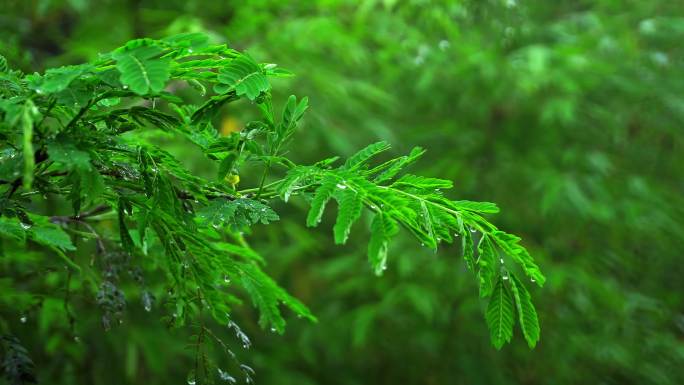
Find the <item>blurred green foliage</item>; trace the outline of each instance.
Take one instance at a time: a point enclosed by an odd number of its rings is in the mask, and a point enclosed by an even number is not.
[[[304,210],[277,210],[287,226],[255,228],[255,244],[268,261],[267,270],[317,315],[318,325],[292,319],[284,336],[262,335],[248,310],[238,319],[254,344],[240,356],[257,370],[256,381],[265,384],[502,384],[515,383],[684,384],[684,219],[684,164],[681,160],[684,116],[684,8],[679,2],[622,0],[532,2],[519,0],[485,1],[314,1],[297,3],[262,1],[228,4],[200,1],[8,1],[0,18],[0,50],[12,65],[28,71],[83,61],[130,38],[201,30],[240,49],[247,47],[256,60],[276,62],[299,75],[280,88],[310,97],[311,109],[298,145],[303,163],[337,153],[349,154],[364,143],[381,138],[391,142],[399,155],[415,144],[430,149],[420,172],[454,180],[458,198],[495,201],[503,208],[497,222],[520,233],[548,276],[544,294],[535,296],[542,325],[541,343],[531,352],[520,338],[499,353],[491,348],[481,319],[484,305],[471,295],[476,289],[453,248],[434,253],[399,238],[390,251],[390,267],[382,278],[373,276],[363,258],[366,242],[334,248],[328,232],[311,233],[302,229]],[[192,356],[183,349],[188,337],[171,333],[141,309],[129,311],[126,327],[103,332],[96,315],[75,308],[81,343],[72,343],[53,331],[66,321],[57,302],[38,306],[27,296],[25,317],[29,318],[17,335],[33,355],[44,383],[163,384],[184,382],[183,364]],[[247,120],[227,109],[225,119]],[[202,170],[187,153],[187,165]],[[183,143],[175,145],[175,154],[183,154]]]

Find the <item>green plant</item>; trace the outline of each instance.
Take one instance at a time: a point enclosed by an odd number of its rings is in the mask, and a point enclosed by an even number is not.
[[[1,163],[0,234],[4,258],[21,263],[29,259],[41,274],[52,274],[65,285],[64,308],[72,328],[76,321],[70,310],[70,290],[76,287],[95,296],[105,330],[120,321],[129,294],[120,289],[127,270],[138,288],[134,291],[148,311],[156,301],[146,282],[161,280],[168,290],[161,303],[167,308],[165,322],[172,327],[187,326],[195,330],[192,343],[198,355],[189,383],[212,379],[215,368],[204,346],[211,339],[234,358],[234,354],[206,323],[207,317],[234,329],[242,344],[250,343],[229,315],[244,291],[260,312],[259,325],[281,334],[286,327],[279,306],[284,304],[299,316],[316,321],[306,306],[279,287],[262,269],[265,260],[249,246],[244,235],[255,223],[269,224],[279,219],[270,203],[298,196],[310,204],[306,225],[317,226],[330,199],[337,202],[338,210],[333,230],[335,243],[346,244],[352,227],[367,211],[372,217],[367,255],[374,271],[381,275],[387,265],[388,245],[402,227],[429,249],[460,239],[465,264],[477,277],[482,298],[489,298],[486,317],[494,347],[501,348],[512,336],[516,315],[530,348],[540,339],[537,316],[521,274],[541,287],[546,280],[518,237],[499,230],[483,216],[499,211],[494,203],[451,200],[442,192],[452,187],[451,181],[403,173],[425,152],[417,147],[405,156],[377,161],[390,146],[383,142],[372,144],[340,163],[337,156],[309,165],[294,165],[285,152],[308,105],[306,98],[289,97],[281,113],[276,113],[271,99],[269,78],[292,76],[273,64],[259,64],[249,56],[222,45],[212,45],[203,34],[183,34],[159,40],[136,39],[88,64],[50,69],[43,74],[24,75],[0,62]],[[218,169],[215,180],[194,175],[176,158],[144,134],[153,128],[193,143]],[[220,108],[242,99],[254,104],[260,116],[242,130],[223,137],[215,130],[212,120]],[[11,281],[3,286],[3,304],[20,314],[28,301]],[[193,105],[180,98],[189,86],[204,97],[208,87],[215,92],[200,105]],[[238,189],[240,174],[262,168],[255,188]],[[30,364],[23,364],[5,372],[19,377]],[[59,297],[29,286],[37,297]],[[10,334],[9,322],[2,320],[3,333]],[[19,341],[8,338],[15,350],[21,351]],[[249,380],[250,370],[240,366]],[[219,369],[220,377],[231,376]]]

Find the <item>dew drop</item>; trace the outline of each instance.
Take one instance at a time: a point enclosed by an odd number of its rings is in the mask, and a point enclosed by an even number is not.
[[[438,44],[439,49],[443,51],[449,48],[450,44],[450,42],[446,40],[440,40]]]
[[[154,300],[154,297],[150,292],[146,291],[142,294],[142,301],[145,311],[150,312],[152,309],[152,304]]]
[[[224,275],[223,281],[227,284],[231,282],[229,277],[226,275]]]
[[[252,368],[247,365],[243,364],[240,364],[240,368],[244,371],[243,372],[251,374],[255,374],[255,372]]]
[[[22,229],[27,230],[31,228],[31,225],[27,224],[22,222],[20,225],[22,228]]]
[[[26,315],[22,315],[20,319],[21,324],[22,323],[26,323],[27,321],[27,317]]]
[[[275,333],[276,331],[276,330],[273,326],[270,330],[270,331]]]
[[[226,381],[232,383],[236,383],[236,379],[226,372],[219,368],[218,369],[219,376],[221,380]]]
[[[500,258],[500,263],[503,264],[504,264],[504,259],[502,258]]]
[[[80,337],[78,336],[74,336],[73,338],[74,342],[79,343],[80,341]]]
[[[192,371],[188,374],[187,379],[187,384],[190,385],[194,385],[196,384],[195,373],[196,372]]]
[[[506,275],[502,277],[504,281],[505,280],[508,280],[510,278]]]
[[[124,85],[123,88],[125,90],[129,88],[128,85]]]
[[[533,278],[532,278],[529,280],[533,283],[534,283],[537,281]]]
[[[471,233],[475,233],[477,230],[475,228],[471,227],[470,229]]]
[[[335,186],[338,188],[343,190],[347,188],[347,186],[346,185],[342,183],[339,183]]]

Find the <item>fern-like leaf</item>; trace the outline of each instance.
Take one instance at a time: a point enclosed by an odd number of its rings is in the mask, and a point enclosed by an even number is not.
[[[314,227],[320,223],[326,205],[331,198],[337,187],[337,180],[333,177],[327,177],[322,181],[320,186],[316,189],[313,200],[311,202],[311,206],[307,216],[307,226]]]
[[[124,49],[114,53],[113,57],[117,60],[116,67],[120,74],[121,83],[128,87],[134,92],[140,95],[144,95],[150,93],[158,93],[163,89],[170,75],[169,68],[169,61],[165,59],[154,58],[163,52],[158,46],[142,46],[131,49]]]
[[[467,230],[463,232],[462,241],[462,251],[463,257],[466,263],[467,268],[472,271],[474,269],[475,265],[472,234]]]
[[[504,251],[523,267],[523,269],[528,276],[541,287],[545,283],[545,278],[529,253],[523,246],[519,244],[521,238],[511,234],[498,230],[492,233],[493,238],[499,246]]]
[[[270,86],[267,78],[259,66],[252,58],[247,55],[241,55],[220,70],[217,80],[222,84],[217,84],[215,88],[216,92],[223,94],[234,90],[238,96],[244,95],[251,100],[255,100],[261,93],[269,90]]]
[[[490,295],[494,288],[494,280],[496,272],[496,263],[498,262],[496,258],[496,251],[491,241],[489,236],[486,234],[482,236],[478,245],[478,258],[477,265],[479,269],[478,273],[480,292],[480,297],[486,297]]]
[[[375,215],[371,223],[371,234],[368,246],[368,255],[369,261],[376,275],[381,275],[386,268],[387,257],[389,242],[393,236],[397,234],[398,230],[398,226],[395,220],[382,212],[375,213]]]
[[[521,329],[526,340],[530,348],[534,348],[540,337],[540,328],[537,313],[533,304],[532,305],[531,297],[525,286],[515,275],[511,274],[511,287],[515,301]]]
[[[486,321],[490,330],[490,334],[492,343],[496,349],[500,349],[505,343],[510,342],[513,333],[514,317],[513,303],[510,292],[504,284],[503,278],[500,276],[491,297],[486,312]]]
[[[336,244],[344,244],[347,240],[353,223],[360,217],[363,205],[362,194],[349,188],[342,182],[337,186],[339,190],[333,197],[338,201],[338,213],[336,222],[333,229],[335,241]]]
[[[391,148],[387,142],[381,141],[369,145],[356,153],[347,159],[345,163],[344,168],[352,170],[357,168],[364,164],[370,159],[375,156]]]

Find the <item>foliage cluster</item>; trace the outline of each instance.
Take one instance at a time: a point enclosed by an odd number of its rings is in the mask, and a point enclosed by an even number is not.
[[[213,332],[208,319],[234,329],[239,343],[250,344],[230,315],[246,295],[259,311],[260,327],[282,334],[286,325],[279,306],[284,305],[301,317],[317,320],[304,304],[286,292],[263,270],[265,259],[249,245],[247,235],[252,225],[276,223],[280,218],[271,206],[274,200],[304,199],[310,206],[306,222],[311,228],[318,225],[330,200],[338,202],[333,232],[335,243],[346,244],[353,224],[366,213],[372,216],[367,254],[372,268],[379,276],[386,269],[389,244],[402,227],[428,249],[459,240],[466,266],[476,276],[481,297],[490,299],[485,316],[494,346],[500,348],[511,339],[516,318],[530,348],[539,340],[539,322],[522,277],[540,286],[546,280],[518,237],[500,230],[484,217],[499,210],[493,203],[450,199],[442,192],[453,187],[451,181],[405,173],[405,168],[423,156],[422,148],[414,148],[408,155],[377,161],[390,147],[385,141],[371,144],[340,162],[336,156],[307,165],[295,164],[286,152],[309,101],[290,96],[279,114],[272,101],[270,78],[292,75],[274,64],[259,64],[250,56],[220,44],[211,44],[206,34],[186,33],[158,40],[135,39],[89,63],[48,69],[45,73],[25,75],[4,65],[0,69],[1,155],[0,182],[4,188],[0,204],[0,233],[7,279],[3,280],[3,306],[15,310],[15,318],[24,322],[26,309],[61,300],[71,336],[78,340],[79,315],[72,311],[73,302],[82,301],[100,309],[102,326],[107,330],[123,322],[130,298],[138,297],[147,312],[158,302],[163,309],[163,322],[173,328],[187,326],[193,330],[191,345],[195,351],[195,364],[189,375],[189,384],[235,378],[217,364],[205,346],[210,341],[223,348],[249,383],[254,371],[238,361],[230,347]],[[195,147],[218,169],[213,179],[195,175],[182,162],[144,134],[158,129]],[[244,99],[256,108],[260,117],[247,123],[242,130],[222,136],[214,127],[214,116],[222,107]],[[2,321],[6,339],[5,372],[11,383],[19,383],[32,376],[30,359],[11,331],[13,322]],[[245,166],[262,171],[256,187],[238,187]],[[201,105],[190,104],[180,96],[191,89],[206,98]],[[162,282],[165,293],[153,292],[147,282]],[[45,287],[62,289],[45,293]]]

